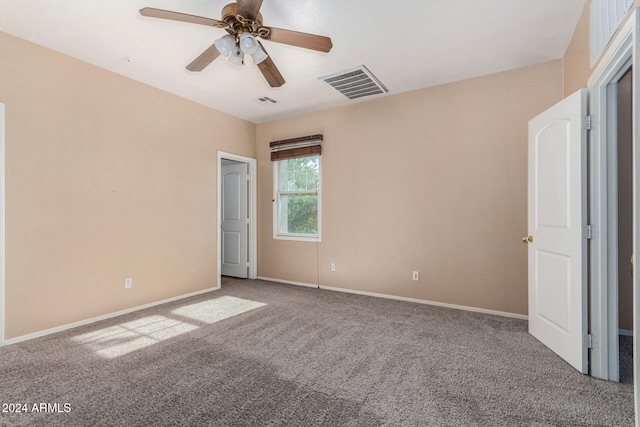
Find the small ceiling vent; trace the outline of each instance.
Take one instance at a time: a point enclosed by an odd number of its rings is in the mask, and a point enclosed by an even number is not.
[[[351,100],[373,95],[382,94],[389,92],[387,88],[363,65],[343,71],[333,74],[324,76],[318,78],[326,83]]]
[[[267,96],[265,96],[263,97],[257,98],[256,101],[257,102],[262,105],[273,105],[278,103],[279,102]]]

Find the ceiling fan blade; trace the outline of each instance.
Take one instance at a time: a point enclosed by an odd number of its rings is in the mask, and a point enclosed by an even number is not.
[[[139,11],[142,16],[152,17],[184,22],[197,24],[216,27],[222,24],[226,24],[221,21],[215,19],[192,15],[160,9],[145,7]]]
[[[237,0],[237,13],[244,17],[251,20],[255,20],[258,15],[263,0]]]
[[[269,36],[269,40],[276,42],[290,45],[323,52],[329,52],[333,46],[330,38],[328,37],[278,28],[269,27],[270,32]]]
[[[286,82],[269,55],[265,60],[258,64],[258,67],[267,81],[271,87],[280,87]],[[264,49],[264,48],[260,42],[260,46]],[[268,54],[265,49],[265,53]]]
[[[200,55],[188,65],[187,65],[186,69],[190,71],[195,72],[201,71],[205,68],[218,57],[220,53],[213,43],[209,48],[208,48]]]

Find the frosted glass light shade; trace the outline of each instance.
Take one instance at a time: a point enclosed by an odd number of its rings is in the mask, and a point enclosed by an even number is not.
[[[259,48],[257,40],[251,34],[247,32],[243,32],[240,36],[239,41],[240,48],[242,52],[246,54],[253,55]]]
[[[265,60],[266,60],[268,56],[264,50],[259,46],[255,53],[251,55],[251,56],[255,65],[259,64]]]
[[[229,57],[229,61],[234,64],[241,65],[243,64],[243,54],[238,46],[234,46],[234,47]]]
[[[228,57],[232,52],[235,45],[235,38],[228,34],[218,39],[214,43],[216,48],[222,56]]]

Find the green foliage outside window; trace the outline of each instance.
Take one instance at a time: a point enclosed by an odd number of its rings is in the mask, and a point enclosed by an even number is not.
[[[280,161],[279,168],[279,232],[287,234],[303,234],[316,235],[318,231],[318,190],[320,182],[319,165],[319,156],[314,156]]]

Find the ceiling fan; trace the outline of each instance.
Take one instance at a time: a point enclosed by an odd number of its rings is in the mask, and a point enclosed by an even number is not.
[[[281,87],[285,81],[278,69],[257,38],[323,52],[329,52],[332,47],[332,40],[328,37],[272,27],[263,26],[263,18],[259,11],[263,0],[237,0],[237,2],[228,4],[222,9],[221,20],[147,7],[140,10],[141,15],[149,17],[160,18],[215,27],[225,30],[228,34],[219,39],[186,67],[190,71],[196,72],[201,71],[222,54],[228,58],[230,62],[240,64],[244,63],[244,55],[250,55],[271,87]]]

